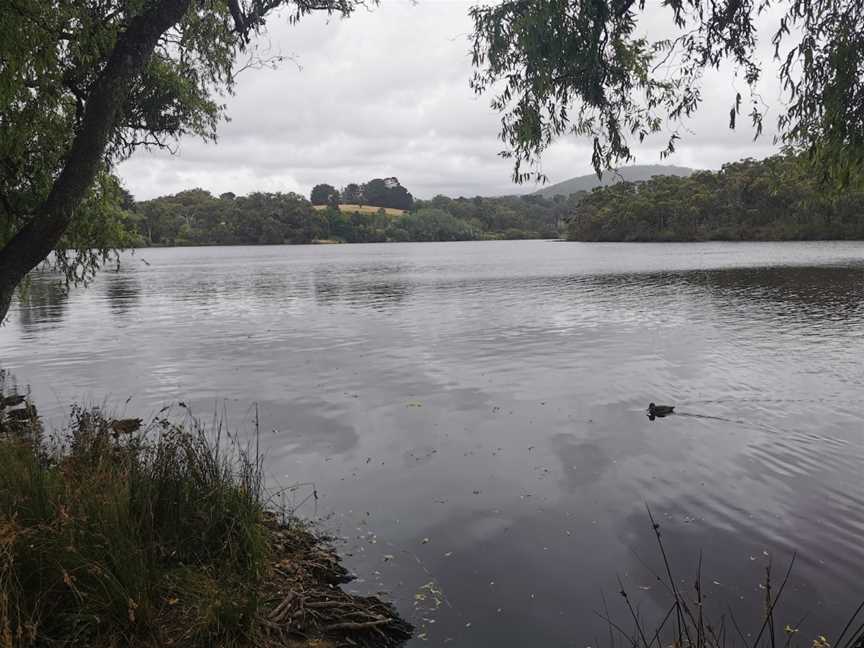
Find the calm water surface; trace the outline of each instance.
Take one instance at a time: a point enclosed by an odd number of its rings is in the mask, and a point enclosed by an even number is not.
[[[614,614],[621,615],[618,575],[649,619],[666,605],[650,569],[660,566],[645,506],[657,515],[678,576],[690,582],[701,550],[708,608],[738,610],[740,625],[754,629],[764,594],[758,585],[769,556],[779,572],[799,552],[780,624],[795,623],[807,612],[806,636],[833,631],[864,593],[864,244],[571,244],[548,242],[153,249],[125,258],[118,272],[102,274],[91,288],[64,295],[49,276],[37,276],[28,301],[16,307],[0,334],[1,365],[30,385],[47,418],[60,422],[73,400],[106,401],[122,413],[146,415],[181,399],[206,418],[220,411],[248,434],[257,402],[272,486],[299,484],[284,500],[344,538],[349,565],[364,577],[354,588],[389,592],[432,646],[597,646],[609,635],[597,615],[604,593]],[[650,422],[643,411],[649,401],[676,403],[681,415]]]

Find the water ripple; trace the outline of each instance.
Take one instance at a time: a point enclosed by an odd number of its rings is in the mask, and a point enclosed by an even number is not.
[[[643,566],[632,555],[654,555],[654,541],[643,510],[647,502],[661,519],[673,556],[687,562],[702,547],[719,596],[747,602],[760,576],[762,553],[800,556],[800,571],[790,595],[791,610],[810,610],[822,633],[851,604],[864,558],[864,480],[860,477],[864,456],[864,247],[861,243],[640,245],[492,242],[484,243],[181,249],[145,250],[149,266],[127,257],[117,273],[103,273],[88,290],[61,291],[55,277],[40,273],[0,334],[2,365],[30,384],[46,418],[57,423],[74,400],[111,401],[146,414],[178,398],[205,415],[224,411],[234,425],[247,430],[258,402],[269,471],[276,484],[314,483],[320,496],[317,510],[359,547],[349,561],[358,572],[381,575],[368,588],[389,588],[408,610],[417,588],[435,577],[453,606],[440,614],[433,643],[464,635],[467,612],[472,613],[472,645],[517,646],[524,626],[543,645],[565,645],[606,632],[593,614],[600,588],[614,588],[616,572],[638,580]],[[673,401],[681,415],[649,422],[643,409],[649,401]],[[384,554],[416,556],[409,561],[381,561]],[[526,599],[526,589],[537,583],[536,599]]]

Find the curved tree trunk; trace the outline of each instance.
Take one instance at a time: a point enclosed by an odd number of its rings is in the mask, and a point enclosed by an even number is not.
[[[105,67],[94,83],[88,95],[81,125],[73,141],[62,169],[45,201],[36,211],[32,218],[0,251],[0,323],[5,319],[15,288],[26,275],[47,257],[60,241],[74,214],[94,180],[104,156],[109,137],[116,124],[118,113],[129,92],[131,85],[147,64],[161,36],[181,19],[191,4],[191,0],[154,0],[144,12],[131,20],[127,29],[121,33]]]

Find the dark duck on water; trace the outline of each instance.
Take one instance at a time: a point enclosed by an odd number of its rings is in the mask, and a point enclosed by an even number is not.
[[[648,407],[648,416],[650,420],[654,420],[657,417],[664,417],[674,413],[674,406],[664,405],[656,405],[655,403],[651,402]]]

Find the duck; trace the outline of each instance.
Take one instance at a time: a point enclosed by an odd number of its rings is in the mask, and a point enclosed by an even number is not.
[[[668,415],[673,414],[675,407],[667,405],[655,405],[655,403],[651,402],[648,407],[648,412],[649,416],[664,417]]]

